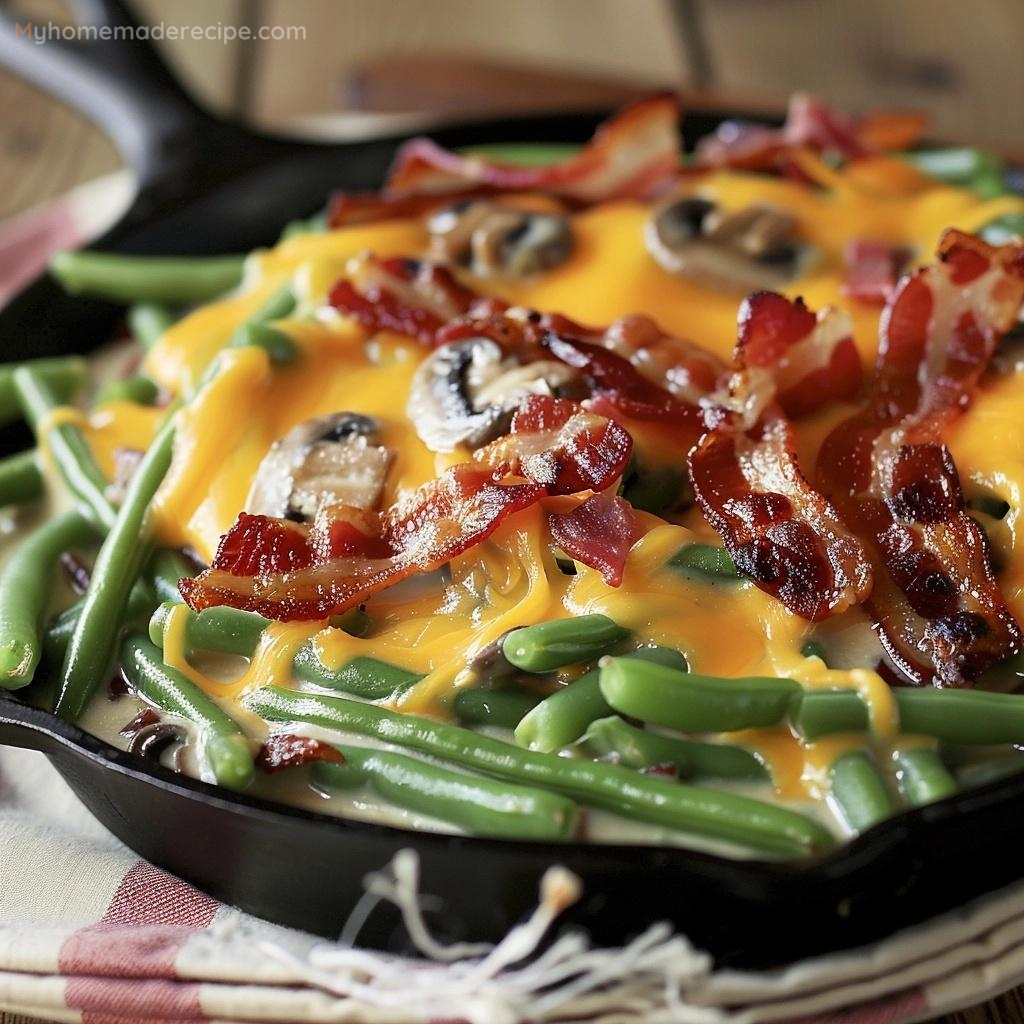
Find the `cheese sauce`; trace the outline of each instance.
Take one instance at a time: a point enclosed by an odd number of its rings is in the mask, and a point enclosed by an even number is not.
[[[890,687],[863,666],[877,663],[878,643],[862,611],[856,607],[815,628],[835,667],[801,653],[812,627],[749,583],[701,582],[665,569],[665,562],[688,542],[715,538],[695,511],[674,524],[640,513],[641,533],[629,555],[621,588],[609,588],[596,571],[580,565],[576,575],[563,575],[544,541],[539,506],[514,515],[489,540],[455,559],[446,573],[378,594],[366,605],[375,628],[363,639],[317,622],[271,626],[250,663],[226,679],[189,664],[182,628],[172,616],[165,635],[165,658],[230,707],[247,690],[272,681],[291,683],[291,657],[311,637],[325,666],[339,666],[355,655],[371,655],[424,676],[393,703],[399,710],[447,717],[456,690],[474,681],[471,659],[511,627],[601,611],[645,641],[682,650],[695,672],[721,676],[764,675],[794,678],[806,687],[854,687],[868,704],[875,740],[884,754],[899,727]],[[387,332],[373,337],[326,306],[327,295],[351,257],[368,249],[379,255],[426,255],[427,238],[420,222],[399,220],[289,239],[271,250],[252,254],[238,292],[189,314],[167,332],[147,356],[145,371],[174,396],[195,395],[181,416],[172,466],[153,506],[157,537],[166,546],[189,546],[208,562],[244,504],[258,466],[275,440],[304,419],[343,410],[369,414],[382,424],[382,443],[396,453],[383,498],[387,504],[433,477],[465,454],[436,455],[424,446],[404,412],[412,376],[426,352],[415,342]],[[879,308],[841,296],[842,253],[847,242],[865,237],[908,248],[919,263],[929,260],[945,227],[975,230],[1007,212],[1024,210],[1016,197],[989,200],[906,173],[901,177],[879,159],[841,174],[812,161],[806,169],[823,187],[723,170],[693,179],[681,189],[713,200],[728,212],[760,200],[792,212],[800,237],[816,251],[815,263],[788,290],[815,310],[838,303],[852,313],[858,350],[869,366],[877,347]],[[631,313],[645,313],[666,329],[728,359],[736,340],[737,307],[743,296],[705,290],[660,269],[645,249],[642,229],[651,209],[636,201],[607,203],[572,216],[575,250],[567,263],[529,282],[478,281],[473,286],[509,301],[600,326]],[[1010,506],[1001,583],[1012,612],[1024,620],[1024,547],[1018,542],[1024,498],[1024,434],[1020,429],[1024,376],[1011,372],[987,378],[972,408],[952,425],[947,438],[964,482],[1004,498]],[[858,741],[842,736],[812,745],[776,728],[721,736],[758,752],[773,773],[778,796],[802,806],[823,799],[828,765]],[[300,295],[296,314],[274,325],[290,334],[301,352],[293,367],[274,368],[261,348],[220,350],[241,322],[287,282]],[[125,402],[110,402],[84,419],[85,433],[103,471],[112,476],[119,448],[144,448],[156,429],[157,413]],[[853,407],[833,406],[797,424],[801,462],[811,467],[821,440]],[[664,835],[600,817],[593,838],[664,841]],[[379,810],[350,800],[341,811],[373,817]],[[213,379],[200,384],[215,355],[219,361]],[[398,821],[424,827],[437,824],[400,815]],[[283,782],[264,783],[279,795]]]

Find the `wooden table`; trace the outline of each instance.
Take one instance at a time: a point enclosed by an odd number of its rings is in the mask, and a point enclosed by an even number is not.
[[[0,71],[0,218],[9,217],[56,196],[74,186],[121,167],[118,156],[106,138],[90,125],[30,87]],[[1024,1024],[1024,990],[1023,986],[989,1002],[939,1019],[948,1024]]]

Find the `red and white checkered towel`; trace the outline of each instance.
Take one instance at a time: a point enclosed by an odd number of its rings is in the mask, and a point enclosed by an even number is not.
[[[99,1023],[220,1021],[469,1021],[473,1024],[562,1021],[729,1024],[789,1021],[853,1024],[896,1024],[928,1018],[987,998],[1024,981],[1024,883],[872,947],[811,960],[771,973],[716,972],[707,957],[658,925],[621,950],[593,950],[578,935],[562,937],[524,967],[521,962],[556,916],[558,900],[572,890],[572,879],[552,875],[532,922],[509,935],[494,951],[435,947],[416,914],[415,860],[403,857],[371,883],[376,894],[401,905],[420,948],[434,958],[402,959],[331,943],[250,918],[138,859],[91,818],[40,754],[0,749],[0,1024],[31,1018]],[[105,226],[130,195],[130,181],[116,174],[0,229],[0,296],[9,294],[41,268],[50,249],[78,244]]]

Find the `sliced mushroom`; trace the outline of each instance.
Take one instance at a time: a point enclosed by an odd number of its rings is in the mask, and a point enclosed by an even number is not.
[[[252,513],[291,519],[298,522],[311,522],[321,506],[338,503],[369,510],[378,504],[393,455],[390,449],[377,444],[379,424],[368,416],[350,412],[341,412],[301,422],[276,442],[259,466],[245,508]]]
[[[433,255],[446,262],[465,266],[478,276],[528,277],[565,263],[572,251],[572,235],[568,219],[564,215],[531,211],[482,200],[469,200],[449,205],[431,216],[427,221]]]
[[[135,717],[119,730],[127,742],[126,747],[127,751],[156,761],[173,745],[186,743],[189,735],[181,724],[162,718],[155,710],[147,708],[138,713]]]
[[[460,445],[476,448],[507,432],[513,414],[523,396],[531,393],[559,396],[581,396],[586,393],[584,381],[576,370],[559,362],[544,360],[521,364],[506,355],[498,344],[487,338],[471,338],[440,347],[421,364],[413,378],[407,412],[423,442],[434,451],[450,451]]]
[[[786,285],[806,269],[811,253],[811,248],[800,242],[795,235],[796,221],[789,212],[768,204],[756,203],[738,211],[726,213],[704,197],[688,196],[669,200],[654,210],[645,227],[645,239],[648,250],[663,269],[703,286],[724,291],[776,290]]]

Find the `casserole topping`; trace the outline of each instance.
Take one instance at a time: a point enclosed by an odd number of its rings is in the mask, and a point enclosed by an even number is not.
[[[1024,295],[1024,200],[1002,192],[990,157],[976,186],[916,143],[921,121],[904,115],[849,117],[797,96],[782,128],[727,124],[681,159],[676,101],[656,96],[621,113],[565,159],[531,167],[418,139],[401,147],[380,193],[334,196],[324,230],[301,224],[272,248],[214,268],[236,274],[233,291],[166,314],[135,379],[87,412],[55,407],[74,391],[52,369],[21,367],[11,377],[81,512],[47,522],[0,584],[40,598],[25,621],[0,621],[0,680],[57,694],[60,715],[100,715],[90,687],[118,657],[131,694],[112,704],[121,726],[146,704],[160,710],[119,741],[236,788],[293,785],[300,798],[350,814],[529,840],[584,838],[703,844],[716,851],[807,857],[895,813],[968,787],[983,747],[1015,759],[1024,739],[1024,696],[1018,695],[1024,602],[1022,387],[1015,347]],[[48,625],[45,656],[32,623],[46,617],[33,560],[72,550],[84,567],[85,597]],[[34,457],[8,470],[10,501],[43,486]],[[130,476],[117,470],[122,452],[138,452]],[[119,481],[117,522],[105,486]],[[207,264],[188,269],[208,287]]]

